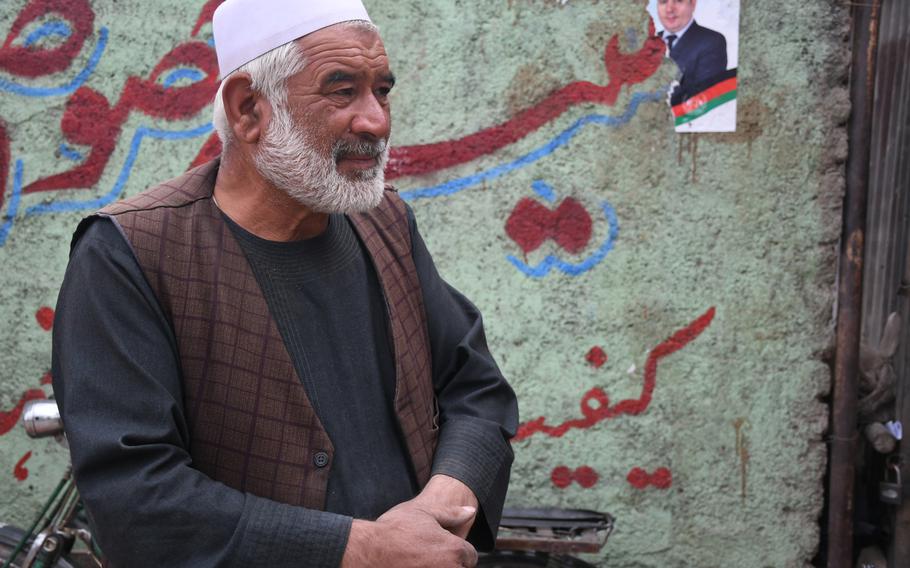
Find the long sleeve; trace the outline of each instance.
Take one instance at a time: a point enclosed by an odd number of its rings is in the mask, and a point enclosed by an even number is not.
[[[239,492],[213,480],[193,468],[189,449],[189,435],[182,403],[180,372],[174,335],[125,240],[111,221],[99,220],[92,223],[73,249],[58,301],[54,333],[53,366],[54,388],[70,444],[76,482],[92,519],[99,544],[114,567],[302,566],[338,566],[352,525],[349,517],[287,505]]]
[[[434,385],[440,409],[440,436],[433,467],[432,474],[445,474],[460,480],[472,489],[480,504],[479,514],[468,540],[482,551],[492,549],[506,494],[513,454],[509,440],[516,432],[518,421],[518,409],[515,394],[502,375],[488,349],[481,316],[477,308],[466,298],[441,278],[410,214],[413,255],[420,280],[426,308],[433,363]]]

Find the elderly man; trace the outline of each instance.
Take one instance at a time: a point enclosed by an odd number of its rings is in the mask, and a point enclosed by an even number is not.
[[[508,481],[512,454],[508,440],[517,429],[517,401],[487,349],[480,315],[472,304],[440,278],[417,230],[411,211],[383,181],[390,130],[389,93],[395,83],[382,42],[359,0],[227,0],[215,14],[213,25],[223,82],[215,102],[215,125],[224,145],[222,158],[104,209],[79,224],[58,305],[54,337],[54,385],[69,438],[77,483],[91,517],[100,546],[113,566],[474,566],[477,548],[492,547]]]
[[[664,29],[661,36],[667,46],[669,56],[678,66],[682,74],[680,80],[680,95],[683,99],[696,94],[710,85],[712,80],[727,69],[727,59],[726,40],[722,34],[699,25],[693,18],[697,0],[657,0],[657,12]]]

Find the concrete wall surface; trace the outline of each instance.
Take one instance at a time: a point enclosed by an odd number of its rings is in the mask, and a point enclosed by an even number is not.
[[[399,83],[393,94],[394,149],[389,175],[409,202],[442,274],[483,310],[491,347],[519,396],[522,418],[508,503],[608,510],[617,517],[617,530],[602,553],[588,558],[602,565],[629,567],[702,566],[804,567],[817,551],[823,493],[829,369],[821,358],[831,342],[834,278],[846,149],[848,4],[826,0],[751,0],[741,4],[737,132],[720,134],[676,134],[665,98],[677,70],[650,31],[644,0],[366,0],[381,31]],[[4,0],[0,10],[0,221],[0,517],[24,526],[32,517],[66,466],[66,452],[52,441],[30,441],[15,423],[25,400],[49,396],[50,342],[56,295],[66,265],[69,237],[79,219],[102,205],[175,175],[218,150],[211,138],[210,103],[218,82],[209,20],[218,0]]]

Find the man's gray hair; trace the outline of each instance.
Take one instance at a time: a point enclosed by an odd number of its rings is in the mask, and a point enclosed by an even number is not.
[[[251,78],[251,88],[262,95],[274,106],[284,108],[287,104],[287,82],[289,78],[303,70],[306,62],[304,54],[295,41],[291,41],[268,52],[243,65],[224,78],[215,96],[213,110],[213,126],[225,148],[234,140],[224,109],[222,94],[223,86],[227,79],[238,73],[247,73]],[[356,30],[378,32],[378,27],[373,23],[362,20],[353,20],[335,25]]]
[[[221,141],[223,146],[228,146],[234,139],[228,122],[223,103],[222,90],[225,83],[229,78],[239,73],[248,73],[251,79],[251,88],[261,94],[272,104],[285,105],[287,101],[287,80],[304,68],[305,62],[304,54],[296,42],[292,41],[270,51],[243,65],[224,78],[215,97],[213,111],[213,126]]]

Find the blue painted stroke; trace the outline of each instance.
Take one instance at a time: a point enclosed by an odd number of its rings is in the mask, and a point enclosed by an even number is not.
[[[61,156],[73,161],[81,161],[85,158],[82,154],[69,146],[63,143],[62,142],[58,149]]]
[[[569,263],[550,254],[536,266],[530,266],[513,255],[507,255],[507,260],[526,275],[535,278],[541,278],[545,276],[554,268],[571,276],[578,276],[590,270],[604,260],[609,252],[613,249],[615,241],[618,235],[619,227],[616,214],[612,206],[606,200],[601,207],[610,227],[606,239],[594,253],[580,263]]]
[[[532,188],[537,195],[551,203],[556,202],[557,196],[553,188],[545,182],[541,180],[536,180],[532,182]]]
[[[23,172],[23,161],[17,160],[15,164],[12,193],[9,200],[6,213],[0,219],[4,220],[0,228],[0,248],[4,245],[9,233],[12,228],[15,218],[17,214],[21,195]]]
[[[193,83],[197,82],[205,78],[205,74],[198,70],[187,68],[181,68],[173,71],[164,78],[163,85],[165,89],[170,88],[173,84],[182,79],[188,79]]]
[[[650,93],[637,93],[632,96],[627,110],[618,117],[598,114],[590,114],[579,119],[571,126],[542,146],[510,162],[499,165],[482,172],[446,182],[435,186],[400,192],[400,196],[406,200],[437,197],[454,194],[483,182],[495,179],[536,162],[566,145],[588,124],[600,124],[612,127],[618,127],[631,121],[642,103],[662,100],[666,97],[664,91]]]
[[[58,21],[53,21],[44,24],[27,36],[24,42],[24,47],[30,47],[40,40],[49,36],[56,36],[65,38],[69,38],[72,32],[70,26],[64,22]]]
[[[98,209],[114,201],[119,197],[128,181],[140,150],[142,140],[147,137],[152,139],[173,140],[193,138],[210,133],[213,129],[211,122],[192,129],[180,131],[168,131],[141,127],[137,129],[131,141],[129,153],[118,177],[112,189],[101,197],[89,200],[58,201],[36,205],[26,210],[26,215],[37,215],[61,212]]]
[[[69,83],[55,87],[30,87],[13,82],[0,77],[0,91],[6,91],[17,95],[31,97],[45,97],[67,95],[73,92],[84,84],[95,70],[106,48],[109,34],[107,27],[102,27],[99,31],[99,37],[98,42],[84,69]],[[39,27],[32,35],[41,30]]]

